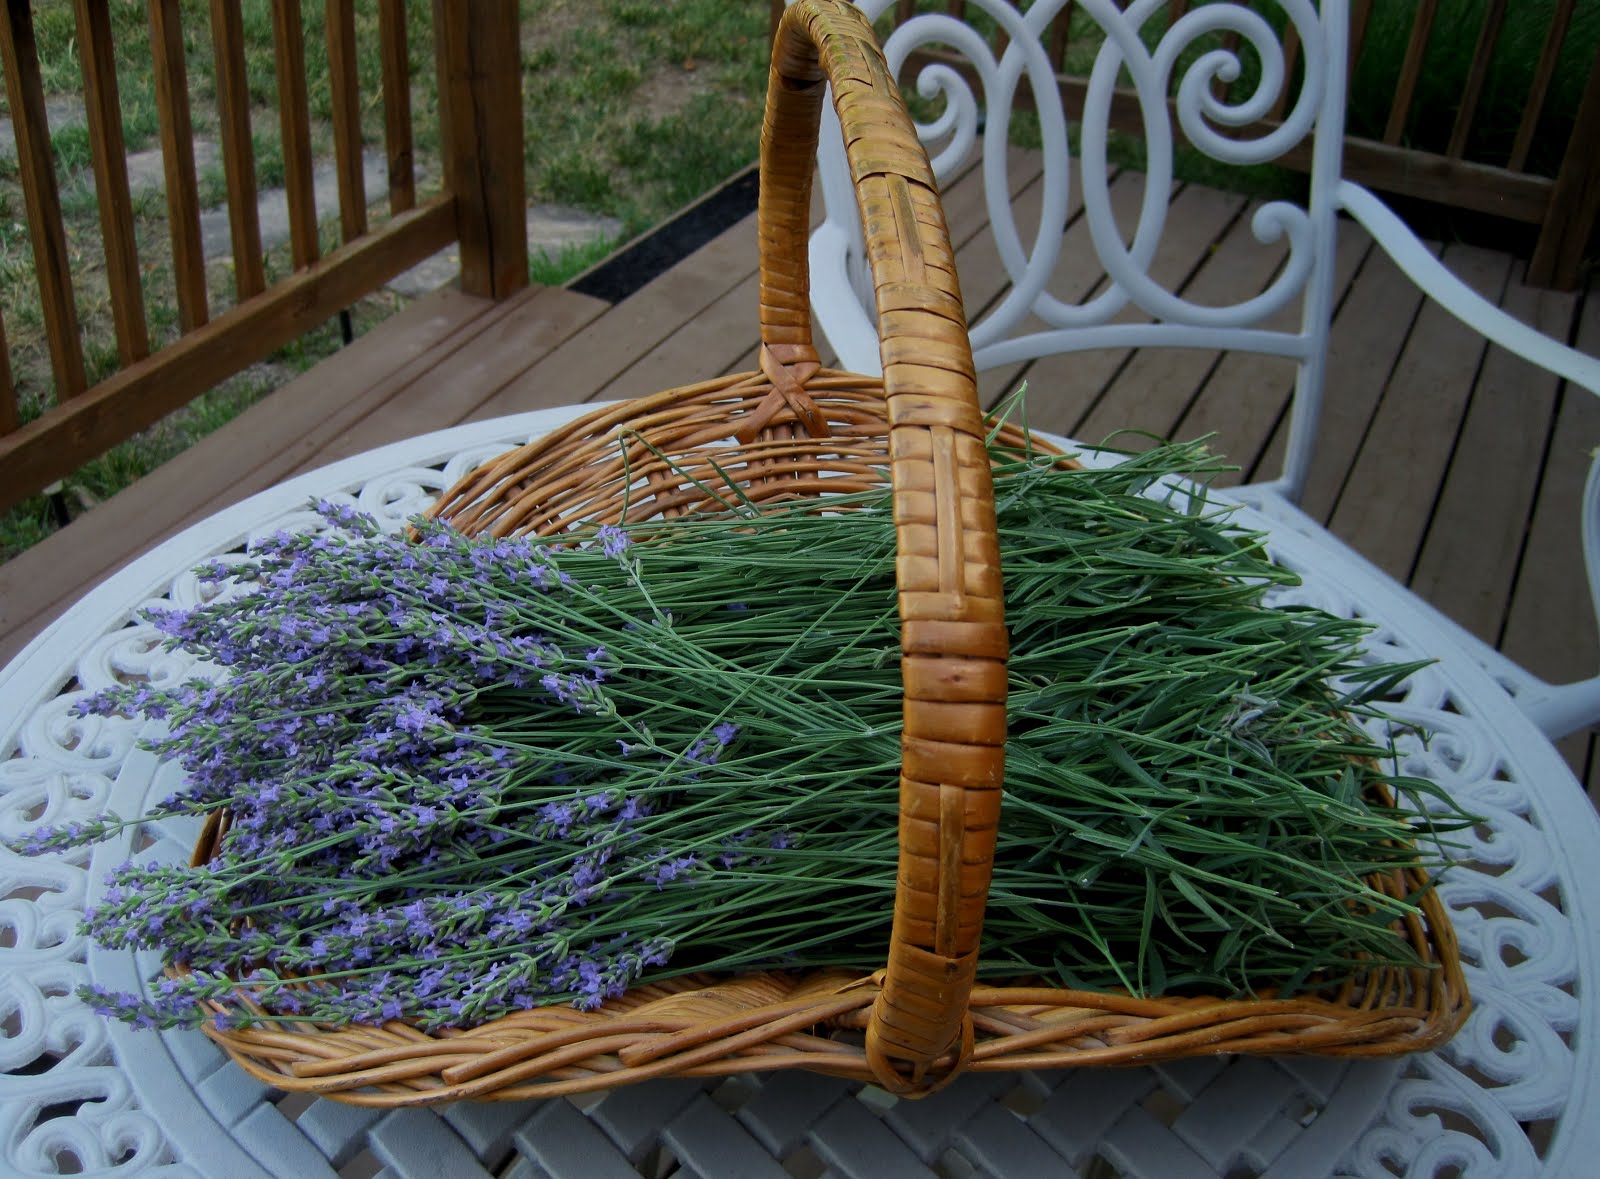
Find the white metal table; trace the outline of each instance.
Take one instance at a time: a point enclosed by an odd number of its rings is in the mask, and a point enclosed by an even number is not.
[[[1408,682],[1391,711],[1432,736],[1400,739],[1405,770],[1439,780],[1486,822],[1461,836],[1466,865],[1441,885],[1460,937],[1476,1011],[1444,1051],[1392,1061],[1208,1058],[1149,1068],[967,1076],[926,1101],[899,1102],[875,1089],[812,1075],[660,1081],[583,1099],[384,1112],[275,1094],[234,1067],[199,1032],[136,1033],[95,1016],[72,993],[84,981],[133,990],[156,964],[92,947],[77,929],[106,869],[130,855],[188,857],[193,832],[176,825],[144,830],[132,846],[33,859],[0,850],[0,1173],[195,1176],[400,1176],[426,1179],[794,1176],[1188,1176],[1584,1176],[1600,1173],[1600,891],[1581,869],[1600,858],[1600,821],[1562,761],[1463,647],[1363,560],[1328,537],[1275,532],[1273,553],[1305,578],[1291,598],[1377,624],[1369,648],[1385,660],[1437,659]],[[136,747],[136,724],[75,716],[71,704],[85,693],[137,676],[163,682],[186,674],[190,658],[161,650],[155,630],[130,619],[146,602],[194,603],[202,589],[188,570],[259,535],[318,524],[307,503],[320,496],[355,504],[397,528],[470,467],[593,406],[548,410],[441,431],[334,464],[261,494],[192,527],[103,581],[0,672],[0,834],[114,809],[127,815],[174,789],[176,770]]]

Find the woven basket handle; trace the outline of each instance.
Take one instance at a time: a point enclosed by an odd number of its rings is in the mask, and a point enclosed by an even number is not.
[[[826,79],[842,124],[876,291],[884,380],[888,398],[904,690],[904,711],[897,893],[887,971],[867,1029],[867,1056],[882,1085],[899,1093],[928,1090],[956,1075],[971,1054],[972,1032],[968,1004],[992,865],[1003,778],[1007,645],[990,468],[963,308],[934,176],[866,19],[854,6],[834,0],[801,0],[785,11],[774,46],[762,146],[759,218],[763,360],[791,368],[800,381],[817,358],[811,341],[807,265],[811,181]]]

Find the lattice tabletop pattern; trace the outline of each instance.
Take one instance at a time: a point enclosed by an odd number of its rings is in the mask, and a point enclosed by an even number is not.
[[[33,859],[1,852],[0,929],[0,1173],[208,1176],[582,1177],[1043,1176],[1488,1176],[1588,1174],[1600,1147],[1595,1048],[1597,955],[1595,897],[1578,868],[1600,854],[1600,824],[1569,772],[1493,681],[1417,607],[1350,550],[1279,520],[1272,548],[1306,583],[1284,597],[1375,622],[1370,651],[1385,659],[1436,658],[1390,704],[1395,716],[1429,735],[1396,738],[1405,770],[1438,779],[1486,821],[1463,838],[1462,865],[1441,887],[1460,936],[1476,1009],[1465,1030],[1442,1052],[1389,1062],[1204,1058],[1151,1069],[966,1076],[927,1101],[899,1102],[880,1090],[809,1075],[656,1082],[585,1099],[386,1112],[280,1096],[247,1077],[199,1033],[138,1034],[94,1015],[72,993],[85,980],[135,990],[156,963],[91,947],[77,929],[107,867],[124,860],[187,856],[194,832],[180,823],[147,826],[125,846]],[[188,570],[207,556],[241,550],[252,536],[321,525],[306,504],[316,495],[352,503],[397,529],[470,466],[592,407],[533,413],[441,432],[335,464],[265,493],[195,526],[106,580],[0,673],[0,831],[9,836],[112,808],[127,814],[178,785],[176,770],[137,748],[138,725],[72,714],[81,695],[133,677],[164,682],[190,673],[189,657],[167,653],[133,613],[150,601],[191,604],[202,590]],[[1246,510],[1239,522],[1267,528],[1273,523]]]

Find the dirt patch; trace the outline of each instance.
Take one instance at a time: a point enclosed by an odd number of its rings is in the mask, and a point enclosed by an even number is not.
[[[677,113],[685,109],[697,94],[717,89],[716,83],[707,69],[689,69],[679,65],[669,65],[661,67],[645,78],[635,92],[633,101],[641,110],[648,111],[653,118],[660,119]]]
[[[572,0],[555,0],[531,17],[525,15],[521,22],[520,43],[525,58],[532,50],[559,43],[567,33],[594,25],[596,17],[591,4]]]

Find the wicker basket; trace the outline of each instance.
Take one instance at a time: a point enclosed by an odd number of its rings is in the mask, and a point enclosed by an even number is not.
[[[898,890],[886,967],[870,975],[838,971],[681,979],[638,988],[590,1013],[556,1007],[509,1015],[471,1030],[426,1033],[404,1024],[295,1031],[207,1030],[250,1073],[275,1086],[373,1106],[553,1096],[666,1076],[801,1068],[878,1083],[899,1094],[927,1093],[963,1071],[1141,1063],[1212,1053],[1394,1054],[1428,1048],[1452,1034],[1469,1010],[1459,957],[1442,905],[1430,891],[1417,918],[1399,930],[1429,969],[1376,969],[1315,996],[1282,999],[1142,998],[1041,987],[975,986],[975,970],[1003,783],[1007,646],[990,475],[959,289],[933,176],[865,19],[840,0],[802,0],[786,11],[774,51],[761,163],[761,370],[666,392],[591,415],[474,473],[444,496],[436,512],[469,532],[555,534],[574,524],[696,510],[726,473],[742,480],[751,499],[768,501],[876,485],[887,466],[894,487],[905,695]],[[820,369],[810,333],[806,264],[810,184],[825,80],[831,82],[849,153],[877,293],[884,380]],[[1415,872],[1369,881],[1392,896],[1412,894],[1425,882]],[[196,859],[208,859],[223,826],[211,824]]]

